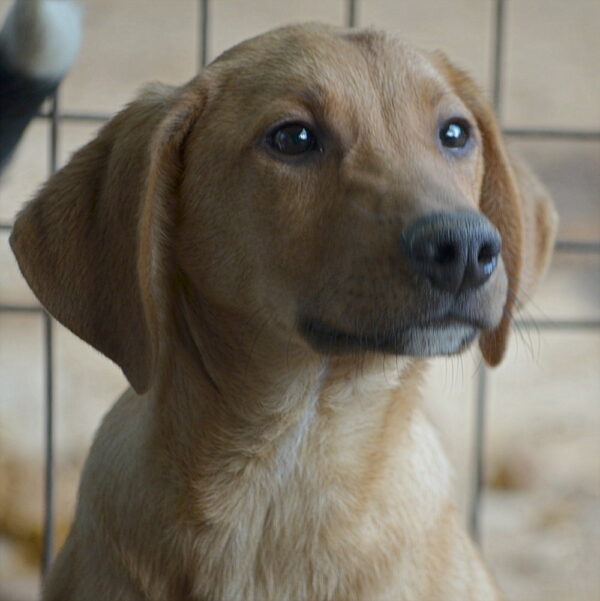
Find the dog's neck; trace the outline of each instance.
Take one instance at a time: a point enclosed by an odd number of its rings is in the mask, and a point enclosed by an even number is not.
[[[365,588],[365,598],[370,598],[369,586],[378,587],[386,572],[392,582],[393,567],[406,540],[416,540],[439,518],[438,493],[431,495],[432,481],[442,496],[448,485],[444,459],[434,434],[415,408],[422,369],[419,361],[373,355],[356,358],[327,358],[292,347],[266,332],[259,336],[230,315],[225,319],[212,321],[212,331],[191,331],[190,348],[172,353],[168,369],[161,374],[165,384],[154,392],[158,446],[164,449],[160,467],[175,484],[175,497],[169,502],[190,526],[190,541],[194,541],[196,563],[188,567],[203,582],[224,583],[216,597],[258,599],[257,566],[283,565],[272,573],[290,574],[289,582],[276,585],[296,592],[313,578],[318,585],[307,598],[330,598],[341,580]],[[435,481],[422,477],[419,456],[424,452],[429,470],[436,474]],[[402,514],[416,516],[407,530],[396,532]],[[286,565],[297,553],[297,546],[302,549],[302,564]],[[217,325],[229,324],[226,332]]]
[[[183,455],[195,457],[199,464],[188,473],[203,474],[203,464],[222,467],[225,472],[248,462],[259,465],[276,480],[290,473],[304,454],[313,452],[312,446],[321,444],[319,439],[334,430],[339,449],[321,447],[333,461],[336,454],[363,456],[382,436],[382,432],[392,427],[390,413],[407,413],[415,406],[422,362],[377,354],[327,358],[291,341],[290,337],[266,330],[244,318],[212,312],[209,320],[188,306],[183,312],[186,322],[180,333],[185,330],[185,350],[168,350],[170,360],[160,362],[168,367],[162,374],[163,385],[158,388],[158,410],[165,412],[159,420],[166,440],[177,440]]]

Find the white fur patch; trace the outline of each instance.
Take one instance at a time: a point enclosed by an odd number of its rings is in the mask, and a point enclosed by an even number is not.
[[[473,338],[474,330],[472,326],[458,324],[452,325],[421,327],[408,328],[407,352],[416,356],[427,357],[453,353],[461,349],[461,348],[466,341]]]
[[[64,75],[76,58],[81,43],[82,7],[71,0],[15,0],[8,14],[0,35],[0,43],[6,57],[14,68],[22,73],[37,79],[57,79]]]
[[[305,382],[299,382],[289,392],[290,396],[307,397],[307,402],[301,413],[297,422],[282,439],[278,449],[275,474],[280,484],[284,482],[296,466],[300,447],[308,432],[316,414],[316,408],[324,381],[327,374],[326,364],[324,362],[314,382],[307,391]]]

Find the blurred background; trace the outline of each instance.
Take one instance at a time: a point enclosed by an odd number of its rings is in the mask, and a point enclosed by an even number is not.
[[[520,316],[527,321],[535,319],[542,325],[532,328],[526,325],[514,333],[509,354],[503,365],[486,376],[485,450],[486,485],[480,517],[483,551],[507,596],[514,601],[600,601],[600,368],[600,255],[597,250],[600,237],[600,2],[596,0],[507,0],[502,3],[504,32],[500,66],[499,113],[511,147],[527,159],[554,195],[561,218],[559,239],[590,243],[584,253],[579,245],[556,253],[547,280]],[[58,165],[96,133],[103,117],[118,111],[148,80],[179,84],[191,78],[199,68],[203,46],[210,60],[234,43],[278,25],[306,20],[343,24],[349,21],[349,3],[345,0],[212,0],[209,4],[208,36],[203,43],[200,4],[194,0],[85,0],[81,54],[59,90],[60,114],[86,116],[58,121]],[[9,252],[7,228],[0,230],[0,304],[14,310],[0,312],[0,601],[29,601],[38,597],[43,515],[44,408],[45,382],[44,321],[41,314],[14,309],[37,305]],[[70,524],[81,466],[99,420],[126,385],[120,370],[56,323],[52,343],[56,424],[56,547],[62,542]],[[422,47],[442,49],[493,96],[496,0],[364,0],[354,3],[356,24],[382,28]],[[462,358],[434,361],[425,396],[430,416],[438,426],[456,470],[456,499],[467,518],[472,486],[479,357],[475,350]],[[41,118],[33,121],[7,170],[0,177],[0,223],[10,224],[19,208],[48,176],[50,120]],[[522,129],[562,131],[570,135],[527,135]],[[0,20],[9,8],[10,0],[0,0]],[[561,327],[564,321],[576,321],[576,327]]]

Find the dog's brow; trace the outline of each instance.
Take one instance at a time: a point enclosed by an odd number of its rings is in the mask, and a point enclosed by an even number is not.
[[[326,96],[325,92],[321,86],[313,86],[309,88],[291,88],[286,91],[288,95],[300,101],[306,108],[314,110],[321,110],[324,106],[326,102]]]
[[[423,84],[423,91],[422,98],[426,98],[430,106],[434,107],[441,103],[444,98],[452,98],[453,94],[450,90],[441,87],[439,82],[434,80],[426,80]]]

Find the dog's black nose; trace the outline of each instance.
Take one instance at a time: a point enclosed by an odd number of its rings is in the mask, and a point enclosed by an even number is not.
[[[455,294],[463,291],[480,287],[488,280],[496,267],[501,249],[501,239],[498,232],[486,218],[478,213],[467,211],[430,214],[420,218],[409,226],[401,235],[401,247],[415,272],[427,278],[434,287]]]

